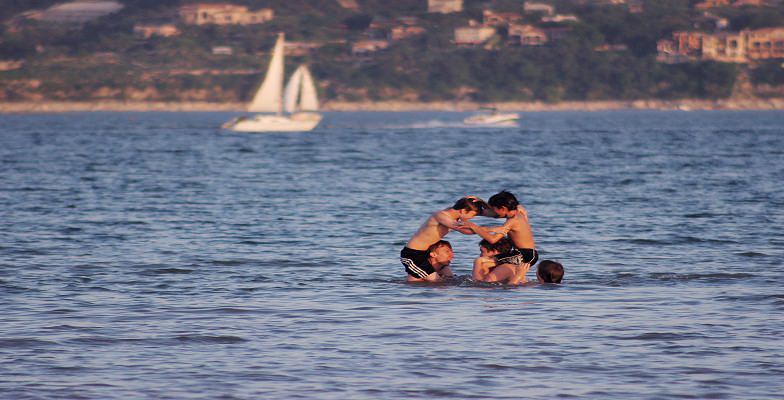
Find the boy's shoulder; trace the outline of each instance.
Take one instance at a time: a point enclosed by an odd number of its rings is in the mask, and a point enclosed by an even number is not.
[[[476,262],[483,263],[495,263],[495,258],[493,257],[480,256],[476,258]]]

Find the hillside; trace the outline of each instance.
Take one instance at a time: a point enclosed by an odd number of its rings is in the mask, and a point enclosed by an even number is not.
[[[269,22],[247,25],[185,25],[178,8],[198,1],[122,0],[122,10],[84,23],[53,22],[20,17],[23,12],[45,9],[59,2],[44,0],[17,1],[0,0],[0,65],[0,101],[70,101],[101,100],[242,102],[248,99],[262,77],[276,33],[282,31],[295,46],[287,60],[288,70],[300,63],[309,64],[320,86],[321,97],[333,101],[543,101],[547,102],[652,99],[719,99],[737,96],[756,97],[784,97],[784,71],[781,59],[767,59],[745,64],[708,61],[665,63],[657,61],[657,42],[677,31],[701,29],[706,15],[687,0],[640,0],[641,9],[631,13],[628,5],[604,5],[602,1],[576,0],[537,1],[554,7],[559,14],[572,15],[576,20],[544,23],[540,14],[524,12],[522,0],[465,1],[463,11],[445,14],[427,12],[427,0],[358,0],[359,10],[344,8],[334,0],[235,0],[230,3],[247,6],[250,11],[271,7],[275,17]],[[521,23],[553,34],[552,39],[540,45],[522,45],[513,38],[511,25],[494,27],[493,35],[478,45],[455,45],[455,28],[469,26],[470,19],[482,25],[485,10],[510,14]],[[755,7],[724,7],[709,11],[728,22],[727,31],[784,26],[784,13],[779,2]],[[133,27],[171,25],[177,28],[178,35],[141,38]],[[393,29],[412,25],[411,35],[390,40]]]

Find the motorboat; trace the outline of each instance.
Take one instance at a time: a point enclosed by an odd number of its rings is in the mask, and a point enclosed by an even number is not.
[[[463,120],[464,124],[476,126],[512,126],[510,127],[518,126],[518,121],[520,117],[518,113],[500,112],[494,108],[484,108],[481,112],[467,117]]]

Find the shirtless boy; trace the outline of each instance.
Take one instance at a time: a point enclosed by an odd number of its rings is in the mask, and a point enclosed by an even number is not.
[[[535,244],[531,228],[529,224],[526,210],[520,205],[514,195],[506,191],[502,191],[489,198],[488,203],[492,213],[487,212],[483,215],[502,217],[507,219],[503,225],[498,227],[481,227],[470,221],[465,222],[463,226],[469,228],[491,244],[497,242],[506,236],[512,241],[513,247],[507,252],[494,256],[498,265],[507,263],[519,266],[530,266],[535,264],[538,259],[538,254],[535,248]]]
[[[410,282],[419,282],[424,281],[435,282],[443,280],[430,261],[431,254],[429,250],[433,244],[437,243],[451,230],[455,230],[465,234],[473,234],[474,230],[464,227],[469,220],[482,212],[485,204],[479,199],[465,197],[460,199],[451,207],[434,213],[423,223],[419,229],[407,243],[400,253],[400,259],[408,275],[406,279]]]

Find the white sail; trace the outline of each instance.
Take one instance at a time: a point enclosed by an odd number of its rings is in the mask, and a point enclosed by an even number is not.
[[[302,66],[302,81],[301,104],[301,110],[306,111],[317,111],[319,107],[316,88],[312,77],[307,67]]]
[[[281,113],[283,106],[282,101],[282,97],[284,73],[284,34],[280,33],[276,42],[273,52],[272,58],[269,64],[265,78],[260,88],[254,97],[249,107],[249,111],[254,112],[270,112]]]
[[[284,94],[284,112],[291,113],[297,111],[297,106],[300,96],[303,74],[303,66],[300,66],[290,78],[286,86]]]

